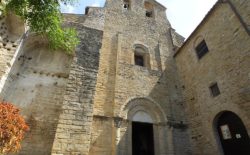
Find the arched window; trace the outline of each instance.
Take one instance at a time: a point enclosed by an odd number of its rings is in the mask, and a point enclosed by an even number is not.
[[[144,5],[146,12],[145,13],[146,17],[154,17],[154,7],[152,3],[146,1],[144,4]]]
[[[134,64],[140,66],[150,68],[149,52],[148,52],[147,48],[142,45],[135,45],[134,56]]]

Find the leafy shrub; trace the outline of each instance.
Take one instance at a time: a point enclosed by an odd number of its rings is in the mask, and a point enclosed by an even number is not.
[[[24,119],[19,113],[20,110],[16,107],[10,103],[2,102],[0,102],[0,154],[2,154],[12,152],[17,152],[21,147],[21,142],[24,137],[25,132],[27,132],[29,128]]]

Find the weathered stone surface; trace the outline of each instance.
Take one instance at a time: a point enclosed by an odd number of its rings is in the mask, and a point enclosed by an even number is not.
[[[70,68],[69,77],[66,87],[66,90],[62,107],[62,111],[60,115],[53,146],[51,153],[68,155],[73,153],[74,154],[78,154],[87,155],[89,151],[90,143],[90,138],[93,113],[93,99],[95,92],[95,88],[98,68],[99,66],[99,50],[101,47],[102,31],[97,30],[85,27],[79,24],[72,23],[68,23],[67,27],[68,26],[75,27],[78,31],[78,35],[80,38],[81,42],[77,49]]]
[[[127,141],[131,135],[132,113],[131,118],[127,118],[126,112],[130,112],[137,108],[133,106],[125,110],[128,104],[138,103],[142,109],[147,111],[146,107],[151,108],[150,117],[154,118],[155,142],[156,154],[171,154],[183,147],[188,147],[187,143],[176,145],[173,139],[175,132],[177,137],[186,139],[187,131],[177,129],[179,122],[186,122],[184,115],[179,112],[183,110],[181,94],[178,89],[179,85],[178,78],[172,75],[176,75],[176,68],[172,57],[174,53],[173,48],[181,44],[182,38],[173,31],[166,17],[165,7],[154,1],[150,1],[154,6],[154,14],[153,18],[146,17],[143,1],[132,1],[130,10],[124,9],[122,1],[114,1],[108,0],[104,8],[87,8],[86,15],[79,15],[65,14],[65,26],[77,28],[81,42],[72,58],[57,52],[50,55],[45,43],[37,36],[30,35],[26,38],[21,50],[17,52],[17,57],[1,93],[3,98],[16,104],[22,108],[23,112],[31,126],[31,132],[24,142],[21,154],[78,154],[86,155],[91,154],[109,155],[114,153],[131,155],[131,142]],[[134,58],[136,47],[144,48],[147,65],[143,67],[135,65]],[[114,126],[114,118],[123,118],[121,131]],[[170,123],[176,125],[169,125],[168,120]],[[178,152],[185,152],[189,149]],[[158,115],[155,111],[160,111]]]
[[[127,113],[121,115],[131,100],[143,98],[147,98],[151,100],[152,107],[147,107],[153,109],[159,106],[164,116],[159,115],[154,112],[150,113],[151,117],[165,117],[165,120],[154,120],[155,130],[155,136],[161,135],[165,135],[168,129],[167,125],[167,121],[180,122],[185,122],[184,114],[179,112],[184,108],[178,103],[182,101],[178,87],[178,77],[176,76],[176,70],[172,55],[174,54],[173,47],[174,47],[171,34],[171,27],[166,17],[165,11],[164,7],[152,1],[154,4],[155,17],[151,18],[145,16],[144,2],[142,0],[136,1],[131,1],[130,9],[123,9],[123,1],[117,1],[107,0],[105,8],[105,17],[103,41],[100,58],[100,65],[98,73],[94,106],[94,112],[95,118],[93,123],[92,138],[90,154],[97,155],[105,154],[109,155],[114,153],[131,155],[131,119],[127,118]],[[163,136],[155,139],[156,149],[156,154],[172,154],[174,149],[179,150],[186,143],[179,143],[179,145],[174,145],[170,137],[173,136],[174,129],[169,132],[167,137]],[[146,54],[149,59],[147,66],[137,66],[134,61],[135,49],[138,45],[145,49]],[[130,122],[121,129],[121,134],[115,127],[110,127],[113,123],[108,119],[99,119],[105,117],[111,118],[120,117]],[[157,123],[163,123],[163,130],[158,129]],[[184,153],[189,149],[187,144],[187,150],[182,149],[179,153]],[[142,110],[148,109],[143,107],[147,105],[141,104]],[[182,133],[187,135],[186,130],[181,130]],[[127,112],[132,110],[136,107],[131,107]],[[118,142],[119,148],[115,147]],[[116,137],[120,134],[119,138]]]
[[[42,155],[46,154],[50,154],[57,126],[58,119],[61,109],[65,87],[69,72],[69,65],[71,61],[71,57],[59,52],[52,53],[44,44],[40,42],[40,38],[35,39],[33,36],[25,40],[24,47],[18,54],[12,67],[1,93],[1,98],[14,104],[21,108],[21,111],[30,126],[30,130],[27,135],[23,143],[23,148],[20,153],[25,155],[32,154]]]
[[[21,31],[23,27],[22,26],[20,20],[16,16],[12,15],[9,15],[5,16],[1,16],[0,23],[0,90],[2,90],[7,77],[11,67],[13,63],[13,57],[15,57],[15,53],[19,45],[21,36],[24,31]],[[14,25],[17,24],[21,26],[17,29],[13,29],[13,25]]]
[[[250,3],[248,1],[240,0],[228,0],[231,4],[232,9],[236,9],[233,11],[237,12],[237,13],[241,19],[242,20],[241,22],[245,25],[248,30],[249,35],[250,33],[250,14],[249,16],[250,8]]]
[[[249,78],[250,64],[249,60],[250,46],[249,34],[244,24],[248,25],[249,13],[249,1],[238,0],[232,1],[233,7],[229,5],[228,1],[220,1],[181,48],[184,38],[175,32],[167,19],[165,12],[166,8],[154,0],[148,0],[146,4],[141,0],[129,1],[129,7],[124,9],[124,0],[107,0],[104,8],[94,7],[87,7],[85,15],[64,14],[64,26],[76,28],[81,42],[72,57],[59,51],[50,51],[46,41],[33,33],[21,38],[23,27],[13,28],[17,25],[22,25],[20,20],[15,20],[14,15],[0,20],[1,27],[0,32],[0,98],[12,102],[20,108],[31,128],[22,145],[22,151],[18,154],[27,155],[132,155],[132,122],[152,123],[155,155],[211,155],[220,154],[214,131],[214,120],[218,113],[228,110],[238,114],[250,133]],[[203,38],[206,42],[210,51],[200,60],[196,58],[195,47]],[[217,82],[221,91],[220,95],[214,98],[210,94],[209,87],[213,82]],[[145,61],[142,66],[135,64],[135,56],[140,56]],[[146,17],[146,10],[151,13],[151,17]],[[4,38],[12,41],[4,42]],[[174,51],[180,48],[176,55]],[[234,11],[238,11],[238,16]]]
[[[220,143],[216,134],[215,128],[216,124],[216,119],[219,114],[224,111],[230,111],[235,113],[241,118],[249,133],[250,133],[250,115],[249,92],[250,80],[249,76],[250,68],[250,59],[249,55],[250,51],[250,39],[249,35],[237,16],[228,3],[218,2],[218,3],[204,22],[193,34],[181,49],[176,56],[176,61],[183,89],[183,92],[189,123],[193,153],[198,155],[203,154],[212,155],[221,153]],[[205,56],[200,59],[199,60],[196,54],[195,48],[203,38],[206,41],[209,51]],[[242,18],[246,20],[246,13],[249,12],[249,1],[238,1],[234,1],[236,8],[241,9]],[[216,81],[221,93],[218,97],[212,97],[209,87]],[[248,9],[242,7],[244,2],[245,4]],[[237,3],[240,3],[241,8],[239,8]]]

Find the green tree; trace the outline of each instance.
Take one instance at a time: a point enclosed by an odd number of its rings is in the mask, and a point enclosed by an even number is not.
[[[60,3],[68,4],[72,4],[76,2],[76,0],[1,0],[0,9],[4,12],[12,12],[24,19],[32,32],[36,32],[36,33],[47,37],[51,48],[56,49],[63,49],[67,53],[71,54],[79,42],[75,29],[71,28],[66,28],[62,27],[62,16],[60,12]]]

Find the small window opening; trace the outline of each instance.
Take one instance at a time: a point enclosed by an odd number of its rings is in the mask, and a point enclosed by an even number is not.
[[[135,65],[142,66],[144,66],[144,59],[142,55],[138,55],[136,53],[134,57],[135,59]]]
[[[211,93],[213,97],[215,97],[219,95],[220,93],[220,91],[217,83],[216,83],[212,85],[211,84],[210,89]]]
[[[149,2],[145,2],[144,5],[146,11],[145,12],[146,17],[153,17],[154,16],[154,12],[153,14],[154,10],[153,12],[154,8],[153,4],[152,4]]]
[[[85,10],[85,15],[88,15],[89,11],[89,7],[86,7]]]
[[[146,11],[146,16],[149,17],[153,17],[153,12],[151,11]]]
[[[145,47],[141,45],[136,45],[134,51],[134,56],[133,54],[134,58],[133,56],[134,65],[145,67],[149,69],[150,69],[150,57],[149,52],[146,47]]]
[[[204,39],[203,42],[202,40],[196,48],[196,52],[199,59],[200,59],[209,51],[206,43]]]
[[[124,9],[129,9],[129,4],[124,4]]]
[[[124,0],[123,4],[123,8],[127,10],[130,8],[130,4],[129,0]]]

